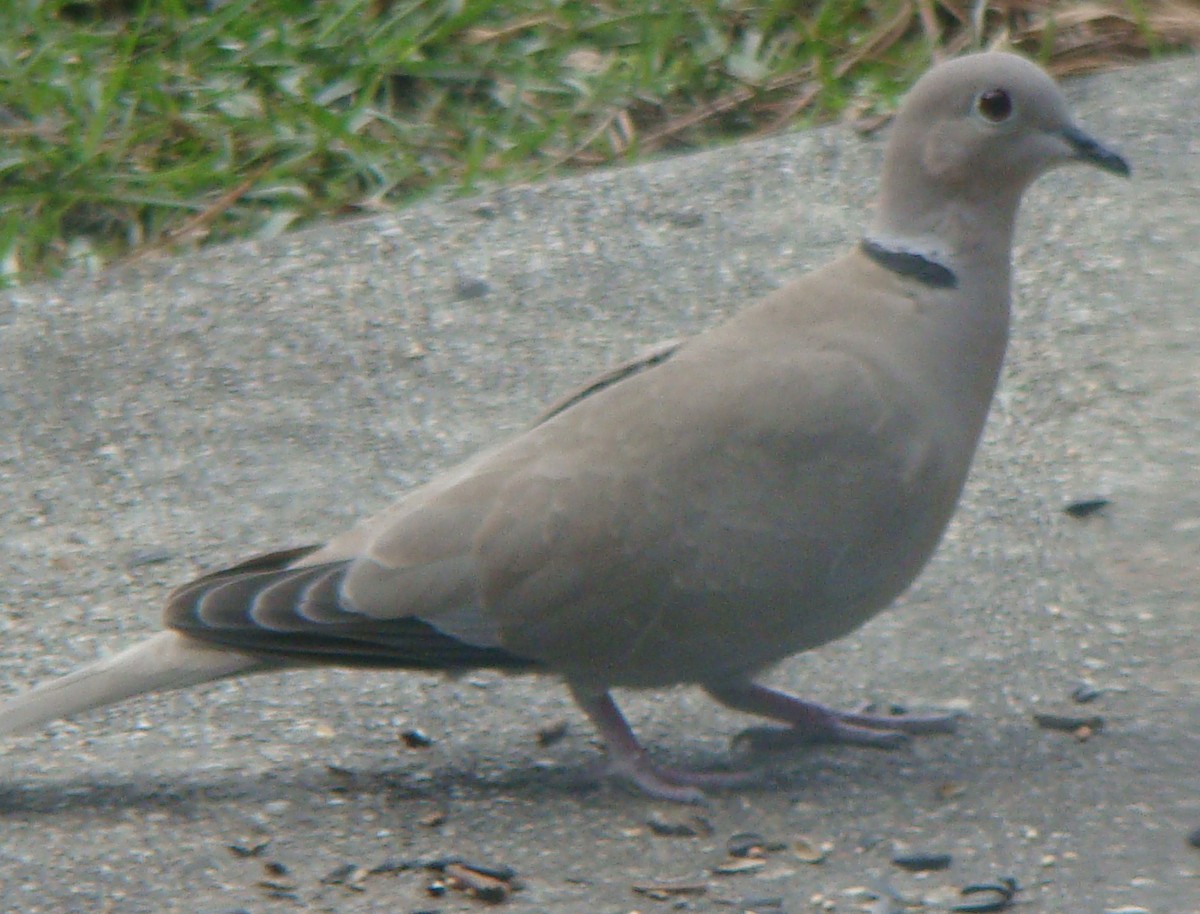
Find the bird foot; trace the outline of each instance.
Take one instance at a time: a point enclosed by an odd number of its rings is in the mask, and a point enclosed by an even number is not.
[[[706,800],[703,788],[724,788],[741,786],[757,779],[753,771],[703,772],[657,766],[638,741],[607,691],[589,690],[571,686],[576,700],[596,726],[606,745],[607,757],[604,774],[630,784],[649,796],[674,802],[701,803]]]
[[[697,804],[707,801],[705,789],[723,789],[741,787],[758,780],[758,773],[751,771],[696,771],[656,765],[646,754],[640,753],[634,756],[610,755],[604,767],[605,775],[634,786],[642,792],[654,798],[675,802]]]
[[[804,745],[826,745],[833,744],[852,745],[891,750],[899,748],[908,743],[911,736],[955,732],[960,713],[919,715],[903,713],[884,714],[870,713],[869,708],[854,712],[842,712],[815,703],[803,702],[804,712],[788,727],[750,727],[740,732],[733,739],[733,747],[744,747],[753,752],[782,750]]]

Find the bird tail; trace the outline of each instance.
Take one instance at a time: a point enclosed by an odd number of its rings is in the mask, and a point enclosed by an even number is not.
[[[166,630],[113,656],[99,660],[79,670],[43,684],[0,705],[0,737],[33,729],[40,725],[147,693],[175,690],[240,674],[281,668],[286,664],[210,645],[178,632]]]

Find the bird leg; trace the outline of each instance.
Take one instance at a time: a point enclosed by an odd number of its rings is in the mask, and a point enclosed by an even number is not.
[[[753,772],[703,772],[678,769],[655,765],[607,691],[594,692],[571,686],[573,697],[595,726],[605,744],[608,755],[606,773],[632,784],[651,797],[677,802],[698,803],[705,799],[702,787],[720,788],[743,785],[756,777]]]
[[[897,748],[908,741],[909,736],[953,732],[959,715],[954,713],[930,715],[874,714],[863,712],[843,712],[750,682],[710,685],[705,688],[715,700],[733,709],[782,721],[790,725],[788,729],[768,728],[749,728],[735,737],[735,743],[745,742],[753,749],[781,748],[801,744],[827,743],[860,745],[888,749]]]

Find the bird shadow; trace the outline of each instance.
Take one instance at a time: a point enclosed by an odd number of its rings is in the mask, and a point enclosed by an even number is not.
[[[631,787],[605,777],[603,760],[580,752],[553,764],[537,763],[498,768],[458,761],[423,770],[412,766],[313,764],[248,772],[235,767],[207,769],[202,773],[144,773],[134,776],[113,771],[0,785],[0,819],[86,813],[96,818],[119,817],[133,811],[191,812],[228,804],[263,804],[278,800],[324,802],[331,796],[387,805],[442,801],[449,795],[484,801],[498,797],[536,804],[575,797],[627,797],[632,801],[649,801]],[[905,754],[846,747],[766,752],[752,760],[753,779],[728,790],[712,791],[714,800],[726,795],[753,796],[781,791],[826,790],[842,782],[888,783]],[[729,771],[729,753],[700,751],[662,761],[702,770]]]

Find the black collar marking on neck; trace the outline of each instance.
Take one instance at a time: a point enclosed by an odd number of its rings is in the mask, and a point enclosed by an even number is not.
[[[899,275],[914,279],[933,288],[956,288],[958,283],[957,277],[949,268],[918,253],[891,249],[869,239],[863,239],[860,244],[861,250],[877,264]]]

